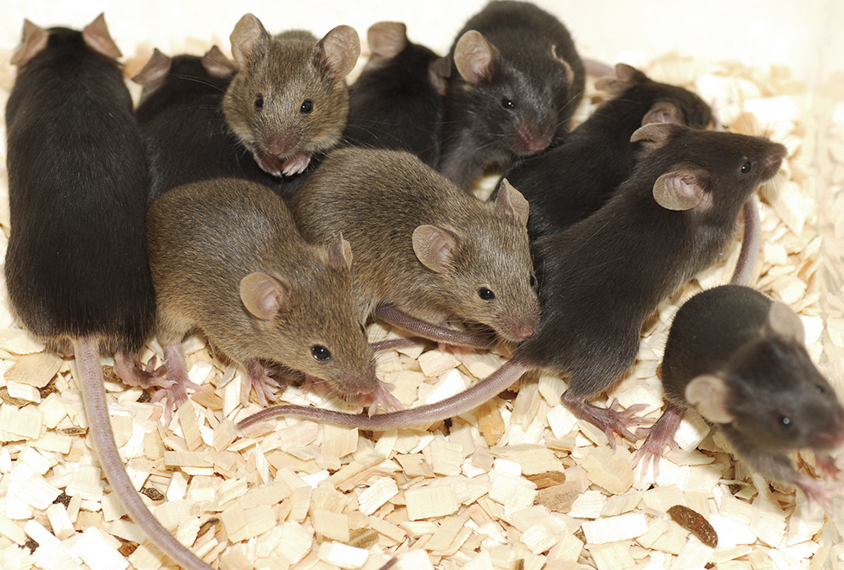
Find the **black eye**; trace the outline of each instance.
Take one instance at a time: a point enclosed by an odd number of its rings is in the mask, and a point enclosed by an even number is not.
[[[303,102],[300,108],[300,113],[303,114],[310,114],[313,110],[313,102],[309,99],[304,101]]]
[[[535,276],[531,274],[529,279],[530,287],[532,288],[536,287],[537,282]]]
[[[824,386],[820,385],[816,385],[815,388],[815,389],[818,394],[825,394],[826,392],[826,390]]]
[[[780,424],[784,427],[787,428],[791,428],[792,426],[792,420],[788,417],[785,416],[781,416],[779,420]]]
[[[360,329],[363,334],[366,335],[366,331],[364,326],[362,325],[364,324],[360,324]]]
[[[258,93],[256,97],[254,102],[255,108],[260,111],[263,107],[264,102],[262,94]]]
[[[748,162],[744,163],[742,167],[741,168],[741,173],[744,174],[751,172],[752,168],[752,162],[748,161]]]
[[[482,300],[491,300],[495,299],[495,295],[490,289],[486,288],[483,288],[479,289],[478,294]]]
[[[319,361],[326,361],[331,358],[331,354],[329,350],[325,347],[320,345],[315,345],[311,348],[311,352],[314,358]]]
[[[515,103],[510,99],[505,97],[501,100],[501,104],[504,109],[511,110],[515,108]]]

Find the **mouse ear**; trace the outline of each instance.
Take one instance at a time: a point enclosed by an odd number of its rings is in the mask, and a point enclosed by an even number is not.
[[[170,70],[172,61],[170,57],[166,56],[162,52],[155,48],[151,57],[141,70],[130,79],[144,88],[144,95],[147,95],[161,86]]]
[[[778,338],[785,341],[793,341],[800,344],[805,344],[805,331],[801,318],[787,305],[780,302],[773,302],[769,309],[763,329],[763,334],[769,338]]]
[[[448,79],[451,75],[451,60],[447,57],[440,57],[431,62],[428,67],[429,80],[438,93],[443,97],[446,93]]]
[[[685,211],[700,206],[704,207],[711,202],[711,195],[706,192],[704,188],[705,181],[708,177],[708,172],[692,166],[688,166],[664,174],[657,179],[653,187],[653,197],[659,205],[666,209],[674,211]]]
[[[92,49],[104,55],[113,59],[119,59],[122,54],[113,40],[110,35],[105,22],[104,14],[102,12],[93,22],[83,29],[82,34],[84,42]]]
[[[355,66],[360,54],[360,42],[359,37],[355,29],[346,25],[340,25],[329,31],[323,39],[318,42],[318,51],[320,60],[326,65],[331,75],[337,78],[345,78]]]
[[[662,148],[671,138],[675,131],[676,126],[671,123],[651,123],[646,125],[642,126],[633,133],[630,140],[631,143],[640,142],[649,149],[653,149]]]
[[[222,78],[237,72],[238,68],[215,44],[209,51],[205,53],[201,60],[202,67],[213,77]]]
[[[463,79],[469,83],[476,84],[483,80],[490,80],[494,75],[497,62],[499,58],[497,49],[485,39],[482,34],[474,30],[469,30],[462,35],[455,46],[454,57],[455,67]]]
[[[241,69],[249,69],[252,58],[257,54],[257,49],[265,50],[272,38],[266,30],[258,18],[251,13],[247,13],[238,21],[230,37],[232,55],[237,66]]]
[[[353,257],[350,243],[343,238],[341,233],[328,244],[328,262],[333,265],[346,268],[351,269]]]
[[[735,418],[729,411],[726,404],[729,394],[729,388],[721,377],[713,375],[702,375],[693,379],[687,386],[685,392],[686,399],[704,419],[713,423],[722,424],[731,423]]]
[[[649,81],[646,75],[638,70],[629,65],[622,63],[618,63],[615,67],[615,76],[608,76],[599,78],[595,83],[596,88],[607,92],[613,95],[620,95],[635,84]]]
[[[514,216],[523,226],[527,225],[529,214],[529,203],[519,191],[512,186],[506,178],[502,178],[494,204],[494,210],[497,215],[502,216]]]
[[[573,69],[567,60],[557,55],[556,50],[556,45],[552,43],[551,48],[551,57],[563,65],[567,83],[569,86],[573,83],[575,78]]]
[[[419,261],[427,268],[437,273],[442,273],[447,270],[452,260],[459,250],[459,239],[455,234],[447,230],[430,225],[420,225],[413,231],[412,242],[414,252]]]
[[[679,109],[674,104],[667,102],[660,102],[653,105],[643,118],[641,125],[644,126],[649,124],[662,123],[682,124],[682,122]]]
[[[10,63],[19,66],[23,66],[47,46],[49,33],[44,29],[25,19],[24,21],[21,44],[12,56]]]
[[[374,57],[389,59],[393,58],[404,50],[408,43],[405,24],[397,22],[389,22],[385,21],[374,24],[368,29],[367,36],[368,43]]]
[[[290,287],[288,283],[263,273],[252,273],[243,278],[240,283],[240,296],[244,306],[249,313],[262,320],[269,320],[275,317],[279,311],[286,307],[289,302],[289,293]]]

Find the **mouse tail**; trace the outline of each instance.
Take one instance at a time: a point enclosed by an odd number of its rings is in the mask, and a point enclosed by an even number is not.
[[[109,414],[104,386],[104,379],[99,359],[99,349],[97,340],[92,336],[78,338],[74,342],[74,349],[82,397],[89,426],[89,434],[93,439],[95,449],[99,457],[100,464],[109,482],[134,522],[142,528],[153,542],[175,562],[185,570],[213,570],[211,566],[203,562],[173,537],[155,517],[143,502],[127,474],[115,442]]]
[[[242,420],[237,424],[237,428],[242,430],[261,421],[277,417],[296,417],[348,427],[379,431],[431,424],[469,411],[492,399],[519,379],[531,367],[512,359],[488,377],[460,393],[438,402],[400,411],[369,416],[365,414],[350,414],[310,407],[285,405],[264,409]]]
[[[730,282],[732,285],[753,286],[759,250],[761,245],[761,225],[756,196],[751,194],[743,208],[744,230],[741,248],[738,261]]]

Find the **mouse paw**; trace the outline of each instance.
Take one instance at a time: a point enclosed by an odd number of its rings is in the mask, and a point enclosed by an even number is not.
[[[275,403],[279,400],[270,387],[268,382],[273,379],[267,373],[263,364],[258,361],[253,361],[245,364],[246,372],[251,384],[251,388],[255,391],[259,404],[263,407],[267,407],[270,402]]]
[[[566,399],[564,393],[563,402],[572,412],[576,417],[588,421],[603,430],[606,435],[613,450],[616,446],[614,434],[618,434],[622,437],[635,442],[640,438],[629,430],[644,424],[648,420],[633,416],[647,407],[643,404],[634,405],[624,410],[617,411],[613,409],[617,403],[616,399],[606,408],[600,408],[584,400]]]
[[[174,383],[172,380],[164,378],[164,372],[163,367],[156,368],[155,366],[157,361],[154,356],[145,367],[139,361],[123,351],[117,351],[114,356],[114,369],[125,385],[147,389],[152,387],[156,387],[165,389],[170,389]]]
[[[259,167],[264,171],[273,176],[280,177],[282,176],[283,162],[276,156],[260,152],[256,150],[253,153],[254,158]]]
[[[398,399],[389,392],[394,386],[391,384],[387,384],[377,379],[377,387],[375,391],[369,395],[370,401],[369,412],[369,416],[373,416],[378,406],[381,405],[386,412],[394,412],[404,410],[404,407]]]
[[[151,400],[157,402],[167,398],[167,402],[164,406],[164,417],[165,425],[169,425],[172,419],[173,412],[181,406],[188,398],[187,389],[200,390],[200,386],[190,380],[187,369],[187,365],[178,346],[167,346],[164,348],[166,362],[153,373],[160,375],[166,370],[166,375],[171,384],[155,393]]]
[[[842,472],[840,468],[836,465],[835,460],[831,455],[825,453],[815,452],[816,465],[819,473],[825,478],[838,479]]]
[[[675,452],[681,450],[673,437],[686,410],[670,403],[663,414],[655,424],[649,428],[643,428],[648,432],[647,438],[641,447],[635,452],[631,467],[635,468],[641,460],[642,464],[641,474],[643,475],[647,472],[649,463],[653,463],[653,478],[659,477],[659,465],[662,451],[667,443]]]
[[[286,176],[291,176],[303,172],[307,167],[310,162],[310,156],[301,152],[293,155],[285,160],[282,165],[282,173]]]
[[[809,505],[817,504],[828,513],[833,513],[832,502],[833,494],[828,485],[824,482],[802,474],[798,474],[792,482],[801,489],[806,494]]]

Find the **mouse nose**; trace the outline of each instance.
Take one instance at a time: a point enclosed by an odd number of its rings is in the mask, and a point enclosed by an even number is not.
[[[528,155],[537,153],[545,149],[550,145],[552,138],[552,133],[548,132],[537,132],[537,130],[528,126],[522,126],[516,130],[516,138],[517,154]]]
[[[269,154],[279,157],[284,157],[292,153],[295,146],[298,142],[300,133],[298,129],[294,128],[290,128],[280,133],[268,133],[263,136],[264,144]]]
[[[784,145],[777,143],[772,143],[772,147],[764,159],[764,171],[767,178],[773,177],[779,170],[783,160],[787,155],[787,150]]]
[[[509,315],[504,318],[504,322],[510,340],[518,342],[528,339],[535,333],[536,327],[536,323],[531,320],[524,319],[520,319],[512,315]]]

